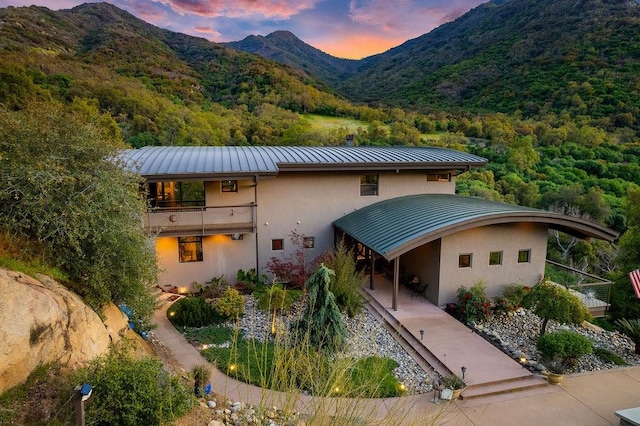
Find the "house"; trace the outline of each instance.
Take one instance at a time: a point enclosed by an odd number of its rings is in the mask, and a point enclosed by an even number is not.
[[[161,268],[160,285],[188,291],[194,282],[204,283],[221,276],[233,283],[238,270],[255,269],[262,274],[271,257],[283,259],[296,251],[288,237],[295,232],[303,235],[306,258],[312,259],[332,248],[338,238],[345,238],[357,251],[360,258],[375,269],[387,267],[394,282],[394,296],[405,277],[411,274],[427,284],[424,295],[440,307],[455,300],[455,290],[461,285],[471,286],[482,277],[489,285],[489,294],[498,293],[502,285],[517,282],[534,284],[544,275],[548,229],[553,228],[584,238],[598,238],[613,242],[618,233],[584,220],[533,209],[455,195],[455,177],[470,169],[486,166],[486,159],[466,153],[435,147],[239,147],[149,147],[126,151],[123,156],[131,168],[144,177],[148,188],[149,207],[144,226],[155,235],[155,246]]]

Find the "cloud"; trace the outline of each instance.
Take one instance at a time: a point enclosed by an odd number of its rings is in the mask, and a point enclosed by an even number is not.
[[[473,7],[483,2],[485,0],[435,0],[431,1],[405,0],[390,1],[386,0],[350,0],[349,7],[349,17],[354,22],[366,26],[373,27],[390,34],[394,33],[403,36],[414,37],[426,33],[444,23],[455,19]]]
[[[223,17],[239,18],[258,15],[272,19],[287,19],[300,13],[301,11],[314,8],[318,0],[153,0],[169,7],[175,12],[181,15],[196,15],[210,18]]]
[[[209,36],[211,36],[207,38],[216,37],[220,37],[222,33],[220,33],[211,27],[200,27],[198,26],[193,28],[195,32],[205,34]]]

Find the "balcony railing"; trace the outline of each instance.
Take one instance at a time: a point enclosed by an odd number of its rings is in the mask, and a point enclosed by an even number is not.
[[[145,220],[145,229],[152,233],[167,235],[208,235],[230,233],[255,232],[256,204],[251,204],[233,206],[166,208],[154,208],[148,210]]]
[[[547,259],[546,262],[558,268],[563,269],[569,273],[574,275],[576,282],[572,283],[558,283],[571,291],[578,296],[593,317],[601,317],[606,316],[610,303],[610,292],[613,282],[592,274],[587,273],[571,267]]]

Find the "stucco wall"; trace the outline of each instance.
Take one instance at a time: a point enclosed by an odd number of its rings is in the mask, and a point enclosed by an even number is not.
[[[255,255],[255,234],[244,234],[244,239],[235,241],[228,235],[217,235],[203,237],[203,262],[197,262],[179,263],[178,239],[174,237],[160,237],[156,239],[156,251],[161,269],[160,278],[160,285],[167,290],[174,286],[179,287],[183,291],[190,289],[194,281],[203,284],[213,278],[224,274],[224,278],[231,284],[235,283],[235,276],[238,269],[248,270],[255,267],[256,262]]]
[[[289,235],[293,229],[309,237],[315,237],[315,249],[308,249],[308,258],[312,259],[322,254],[333,246],[334,240],[332,221],[355,210],[380,201],[405,195],[431,193],[455,193],[455,182],[427,182],[426,173],[389,172],[379,174],[379,196],[360,196],[360,177],[362,173],[321,174],[309,173],[283,173],[274,179],[258,181],[258,220],[259,256],[262,272],[266,272],[263,267],[273,255],[282,258],[291,254],[295,249],[290,246]],[[279,238],[284,239],[285,250],[281,252],[272,252],[271,241]]]
[[[211,182],[205,182],[205,200],[207,206],[228,206],[248,204],[254,202],[254,195],[253,180],[238,180],[238,192],[221,192],[221,182],[217,181]]]
[[[174,286],[190,288],[194,280],[201,283],[223,274],[229,282],[235,282],[235,275],[238,269],[256,268],[256,238],[258,239],[259,273],[266,273],[265,266],[271,257],[285,258],[295,251],[290,242],[289,236],[293,230],[315,239],[314,249],[307,249],[307,257],[310,261],[333,247],[334,236],[331,224],[334,220],[357,209],[380,201],[405,195],[432,193],[455,193],[455,176],[448,182],[427,182],[427,172],[379,172],[379,196],[360,196],[360,176],[368,171],[358,172],[315,173],[305,172],[284,172],[273,178],[258,179],[256,188],[252,179],[238,180],[238,193],[222,193],[220,182],[205,182],[206,206],[234,206],[257,202],[256,234],[245,233],[242,241],[232,241],[229,235],[208,236],[203,239],[203,262],[178,263],[178,242],[176,237],[157,237],[156,248],[161,268],[160,285],[165,286]],[[284,240],[285,249],[281,251],[271,251],[271,240],[280,238]]]
[[[548,232],[545,224],[518,224],[498,225],[476,228],[458,233],[442,238],[439,286],[440,290],[438,305],[443,307],[447,303],[456,301],[456,290],[462,285],[469,288],[482,278],[487,285],[487,293],[489,297],[500,295],[504,285],[515,283],[536,284],[544,274]],[[459,254],[472,253],[472,266],[468,268],[458,268]],[[502,265],[489,266],[489,254],[493,251],[503,251]],[[530,263],[518,263],[518,250],[531,250]]]
[[[424,294],[426,298],[436,305],[438,300],[440,269],[440,250],[441,242],[439,239],[412,250],[401,256],[401,268],[403,268],[406,274],[413,274],[417,276],[422,283],[428,284]]]

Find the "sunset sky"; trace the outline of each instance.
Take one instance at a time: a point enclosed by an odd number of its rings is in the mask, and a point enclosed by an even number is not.
[[[306,43],[334,56],[357,59],[382,52],[428,32],[442,24],[454,19],[487,0],[107,0],[112,4],[154,25],[174,31],[206,38],[215,42],[238,41],[249,35],[266,35],[277,30],[289,30]],[[76,0],[0,0],[0,7],[37,5],[55,9],[67,9],[88,1]]]

